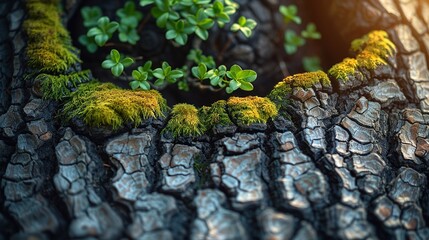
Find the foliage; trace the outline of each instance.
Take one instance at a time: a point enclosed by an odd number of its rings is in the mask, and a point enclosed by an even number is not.
[[[320,58],[316,56],[311,56],[313,57],[304,57],[303,60],[303,66],[304,70],[310,72],[317,71],[322,69],[320,65]]]
[[[285,31],[284,36],[284,41],[283,46],[285,51],[288,55],[292,55],[296,53],[299,47],[306,45],[306,40],[316,40],[321,39],[321,34],[317,30],[315,23],[308,23],[305,30],[301,31],[301,34],[299,35],[293,30],[289,29]],[[288,6],[281,5],[279,8],[279,12],[282,14],[284,22],[287,25],[293,23],[300,25],[302,21],[298,14],[298,10],[297,6],[292,4]],[[303,66],[306,71],[313,71],[320,70],[320,59],[313,57],[303,57]]]
[[[291,5],[287,6],[281,5],[279,8],[279,12],[282,14],[284,21],[286,24],[292,22],[296,23],[297,24],[301,24],[301,19],[298,15],[298,9],[296,5]]]
[[[209,79],[212,86],[226,87],[226,92],[231,93],[239,88],[245,91],[249,91],[253,90],[253,85],[250,83],[256,80],[257,76],[256,72],[252,70],[243,70],[239,65],[234,65],[228,70],[223,64],[216,69],[214,69],[207,71],[207,66],[201,63],[197,66],[192,68],[192,73],[197,79],[202,80]]]
[[[197,65],[201,64],[199,63],[206,65],[207,68],[215,68],[216,65],[214,60],[212,56],[207,56],[203,55],[202,51],[198,49],[192,49],[187,56],[187,59],[194,62]]]
[[[102,67],[106,69],[111,69],[112,74],[117,77],[121,75],[124,70],[124,68],[130,66],[134,61],[134,60],[128,57],[122,58],[120,54],[116,49],[112,49],[110,53],[110,58],[109,58],[102,62]]]
[[[321,35],[318,31],[317,33],[316,25],[313,23],[309,23],[306,28],[306,29],[301,32],[301,36],[307,39],[320,39],[321,37]]]
[[[256,26],[257,25],[256,21],[252,20],[253,19],[248,19],[243,16],[241,16],[238,20],[238,22],[233,24],[231,27],[231,29],[234,33],[235,32],[239,31],[243,33],[243,35],[247,37],[248,38],[251,36],[252,32],[252,31]]]
[[[256,78],[256,73],[251,70],[243,70],[237,65],[232,66],[228,72],[224,65],[217,67],[213,57],[204,55],[200,49],[191,49],[188,55],[188,60],[193,62],[193,65],[180,67],[175,69],[166,62],[162,62],[162,66],[151,70],[152,64],[149,60],[131,73],[130,86],[133,90],[138,89],[148,90],[153,87],[160,88],[176,83],[181,90],[188,90],[190,81],[195,77],[200,80],[209,79],[212,86],[226,89],[228,94],[238,89],[249,91],[253,89],[252,83]],[[238,8],[238,4],[231,0],[186,0],[182,1],[166,0],[140,0],[140,7],[150,7],[151,15],[156,18],[156,25],[165,30],[165,37],[180,46],[185,45],[188,41],[190,35],[194,34],[202,40],[207,40],[209,36],[209,30],[216,24],[221,27],[230,22],[231,18]],[[133,1],[127,1],[124,6],[115,12],[120,22],[112,21],[106,16],[102,16],[101,9],[97,7],[86,7],[81,10],[85,26],[89,29],[87,34],[79,37],[79,42],[86,46],[87,50],[92,53],[96,52],[98,47],[105,45],[113,36],[115,32],[119,30],[118,38],[122,42],[136,45],[140,38],[137,27],[144,16],[137,8]],[[114,49],[102,64],[103,68],[110,69],[114,77],[124,77],[128,79],[124,69],[133,62],[130,58],[121,58],[118,50]],[[246,37],[250,37],[256,25],[255,20],[239,17],[237,23],[231,24],[231,31],[243,33]]]
[[[305,43],[305,39],[298,35],[296,35],[296,32],[292,30],[287,30],[285,33],[284,40],[285,38],[284,47],[284,48],[287,54],[291,54],[289,55],[296,53],[298,47],[303,46]]]
[[[95,43],[99,46],[104,46],[107,41],[111,38],[114,32],[118,29],[119,25],[116,21],[112,21],[112,23],[108,17],[102,17],[97,21],[97,25],[88,30],[88,34],[87,32],[87,37],[92,38],[94,38]]]

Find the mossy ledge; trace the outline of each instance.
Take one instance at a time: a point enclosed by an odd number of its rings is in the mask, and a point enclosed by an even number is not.
[[[65,72],[67,70],[72,66],[81,61],[76,54],[77,50],[72,46],[71,39],[68,32],[61,23],[57,0],[26,0],[26,7],[28,16],[23,24],[23,28],[26,33],[28,40],[28,45],[26,51],[28,59],[28,66],[42,72],[57,73]]]
[[[325,72],[318,70],[320,71],[301,73],[292,75],[285,78],[276,85],[267,97],[276,104],[278,110],[279,109],[284,108],[288,104],[288,100],[291,94],[294,87],[301,87],[305,89],[313,87],[317,85],[328,88],[332,86],[328,76]]]
[[[233,125],[235,123],[240,126],[245,126],[257,123],[266,123],[269,118],[275,117],[278,113],[276,105],[267,98],[263,97],[248,96],[250,97],[232,97],[227,100],[220,100],[212,104],[210,107],[204,106],[198,109],[189,104],[177,104],[172,108],[171,117],[163,131],[167,131],[172,133],[173,137],[196,137],[201,135],[212,128],[217,125],[224,126]]]
[[[381,30],[377,30],[369,33],[360,38],[354,40],[351,44],[351,50],[357,53],[356,58],[346,58],[341,62],[332,66],[328,73],[331,77],[344,82],[348,81],[350,76],[352,76],[356,74],[361,76],[362,74],[359,69],[375,70],[378,67],[382,65],[387,65],[387,60],[395,54],[396,50],[394,43],[390,41],[387,32]]]
[[[239,125],[244,125],[244,126],[256,123],[266,123],[268,119],[273,117],[277,115],[278,111],[275,104],[269,99],[265,97],[247,96],[249,97],[232,97],[227,100],[227,105],[231,119]]]
[[[63,111],[66,120],[70,120],[74,118],[82,119],[87,126],[94,127],[110,127],[115,130],[129,123],[133,124],[135,127],[139,125],[146,119],[153,118],[163,117],[165,112],[168,108],[165,99],[155,90],[146,91],[140,90],[129,90],[121,89],[110,83],[101,83],[93,81],[88,83],[79,85],[76,91],[70,94],[70,100],[65,103]]]

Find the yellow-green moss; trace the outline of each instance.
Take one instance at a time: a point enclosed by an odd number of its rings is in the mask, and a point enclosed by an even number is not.
[[[345,58],[343,61],[331,67],[331,68],[328,72],[330,75],[339,80],[342,80],[343,82],[347,81],[349,76],[354,75],[358,68],[359,67],[358,62],[355,58]]]
[[[232,97],[228,99],[227,104],[231,118],[236,121],[237,124],[242,125],[249,125],[255,123],[266,123],[269,118],[276,116],[278,112],[275,104],[269,99],[265,97],[247,96],[249,97]]]
[[[224,126],[231,125],[233,124],[228,114],[226,109],[227,107],[227,102],[224,100],[219,100],[211,105],[210,107],[205,107],[205,106],[199,109],[200,115],[203,120],[204,118],[204,125],[206,125],[208,129],[212,128],[213,126],[220,125]]]
[[[147,91],[139,90],[129,90],[121,89],[110,83],[101,83],[94,81],[86,84],[81,84],[76,91],[70,94],[70,100],[64,104],[63,114],[67,117],[65,118],[69,120],[75,117],[83,120],[89,126],[102,126],[109,127],[116,129],[127,123],[131,123],[138,127],[144,120],[152,117],[155,118],[163,116],[163,112],[167,109],[166,102],[158,92],[154,90]]]
[[[332,85],[326,73],[319,70],[320,71],[302,73],[289,76],[285,78],[280,82],[276,84],[276,85],[267,97],[277,105],[277,109],[284,107],[288,104],[288,100],[292,91],[292,87],[301,87],[306,89],[312,87],[319,82],[323,86],[328,87]]]
[[[68,74],[70,75],[53,75],[44,73],[40,74],[35,78],[41,82],[41,89],[43,93],[43,98],[48,99],[57,100],[61,100],[69,96],[71,92],[69,88],[76,88],[80,83],[85,82],[90,80],[90,70],[84,70],[84,71]]]
[[[356,58],[346,58],[341,62],[333,66],[328,72],[331,76],[344,82],[348,80],[349,76],[356,74],[361,75],[359,71],[360,67],[362,69],[373,70],[382,65],[386,65],[389,57],[393,56],[396,50],[394,43],[389,40],[388,35],[385,31],[372,31],[366,35],[361,38],[354,40],[351,44],[351,50],[357,53]]]
[[[326,73],[320,70],[319,71],[309,72],[296,74],[287,77],[282,81],[292,87],[301,87],[306,89],[307,88],[313,87],[315,84],[319,83],[323,86],[327,87],[331,86],[331,83]]]
[[[193,105],[187,104],[175,104],[171,112],[171,118],[168,122],[164,130],[172,133],[174,137],[179,137],[183,136],[187,137],[192,136],[198,136],[204,133],[206,129],[204,125],[199,116],[198,110]]]
[[[68,69],[73,65],[80,61],[78,56],[74,53],[78,51],[72,46],[70,37],[67,31],[62,25],[59,13],[58,5],[57,1],[29,0],[25,2],[28,14],[27,19],[23,22],[23,27],[27,35],[28,40],[28,44],[26,52],[28,59],[28,65],[33,68],[45,72],[57,73],[66,71]]]

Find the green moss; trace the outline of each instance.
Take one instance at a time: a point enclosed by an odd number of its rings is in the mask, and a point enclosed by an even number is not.
[[[349,76],[353,75],[357,72],[358,66],[359,68],[358,61],[354,58],[345,58],[343,61],[331,67],[332,68],[328,71],[329,75],[333,76],[336,79],[340,80],[344,82],[348,80]],[[360,74],[360,72],[357,73]]]
[[[168,122],[166,127],[165,127],[164,131],[168,131],[172,133],[174,137],[178,137],[183,136],[187,137],[192,136],[198,136],[204,133],[206,129],[203,122],[200,119],[198,111],[193,105],[187,104],[176,104],[173,108],[171,112],[171,118]]]
[[[73,65],[80,61],[78,56],[74,53],[78,51],[71,45],[71,40],[69,35],[65,28],[62,25],[59,13],[58,5],[57,1],[27,0],[26,5],[28,15],[27,19],[23,22],[23,27],[27,35],[28,40],[28,44],[26,52],[28,59],[28,65],[43,72],[57,73],[66,71],[68,69]]]
[[[67,97],[71,94],[70,88],[76,88],[80,83],[90,81],[90,70],[84,70],[84,71],[68,74],[70,75],[53,75],[44,73],[40,74],[36,77],[36,80],[40,80],[41,84],[41,87],[43,94],[44,99],[61,100]]]
[[[233,124],[228,114],[226,109],[227,107],[227,102],[224,100],[219,100],[211,105],[210,107],[205,107],[205,106],[199,109],[199,112],[201,117],[204,121],[204,125],[209,129],[213,127],[213,126],[220,125],[224,126],[231,125]]]
[[[276,85],[267,97],[274,102],[279,110],[286,107],[288,104],[290,95],[292,92],[293,87],[301,87],[306,89],[314,86],[315,84],[320,83],[324,86],[327,87],[331,86],[331,83],[326,73],[319,70],[320,71],[302,73],[289,76],[285,78],[280,82],[276,84]]]
[[[301,87],[306,89],[314,86],[315,84],[320,83],[324,86],[327,87],[331,86],[330,80],[329,79],[326,73],[320,70],[319,71],[296,74],[287,77],[282,81],[284,82],[288,85],[292,87]]]
[[[95,81],[85,84],[81,84],[76,91],[70,94],[70,100],[64,104],[63,112],[67,120],[69,120],[75,117],[83,120],[89,126],[102,126],[109,127],[116,129],[127,123],[132,123],[136,126],[140,125],[144,120],[152,117],[154,118],[163,116],[163,112],[167,109],[166,102],[158,92],[154,90],[149,91],[135,90],[125,90],[117,87],[110,83],[101,83]]]
[[[269,118],[276,116],[278,112],[275,104],[267,98],[258,97],[252,96],[246,97],[232,97],[228,99],[227,104],[231,118],[236,121],[240,125],[249,125],[255,123],[266,123]]]
[[[349,76],[356,74],[361,75],[359,69],[373,70],[382,65],[386,65],[388,58],[394,55],[396,48],[394,44],[389,40],[388,35],[385,31],[372,31],[366,35],[361,38],[354,40],[351,44],[351,50],[357,53],[356,58],[348,58],[344,59],[341,63],[336,64],[328,71],[329,75],[344,82],[348,80]]]

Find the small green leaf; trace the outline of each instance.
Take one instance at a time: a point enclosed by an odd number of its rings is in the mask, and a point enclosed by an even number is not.
[[[120,63],[117,64],[111,68],[111,71],[113,75],[117,77],[121,75],[124,69],[124,66]]]
[[[292,21],[296,23],[297,24],[301,24],[301,18],[297,15],[298,11],[298,9],[296,5],[292,5],[288,6],[281,5],[279,8],[279,12],[283,15],[284,21],[286,24]]]
[[[241,85],[241,83],[235,80],[231,80],[229,84],[229,87],[234,91],[238,89]]]
[[[248,82],[241,82],[240,89],[244,90],[245,91],[252,91],[254,89],[252,84]]]
[[[144,7],[148,5],[152,4],[156,1],[152,0],[140,0],[140,6]]]
[[[301,32],[301,34],[304,38],[311,39],[320,39],[321,37],[321,35],[318,31],[317,33],[316,25],[313,23],[311,23],[307,25],[306,29]]]
[[[139,88],[140,84],[140,82],[138,81],[131,81],[130,84],[131,89],[134,90],[138,88]]]
[[[127,57],[123,59],[122,58],[121,62],[125,68],[126,67],[127,67],[133,64],[134,62],[134,60],[132,58],[128,57]]]
[[[116,49],[112,49],[110,53],[110,57],[113,62],[118,63],[120,62],[120,58],[121,58],[120,54]]]
[[[102,67],[106,69],[109,69],[116,65],[118,63],[116,63],[109,59],[105,60],[102,62]]]
[[[150,90],[150,85],[147,81],[143,81],[141,82],[140,83],[140,88],[144,90]]]

